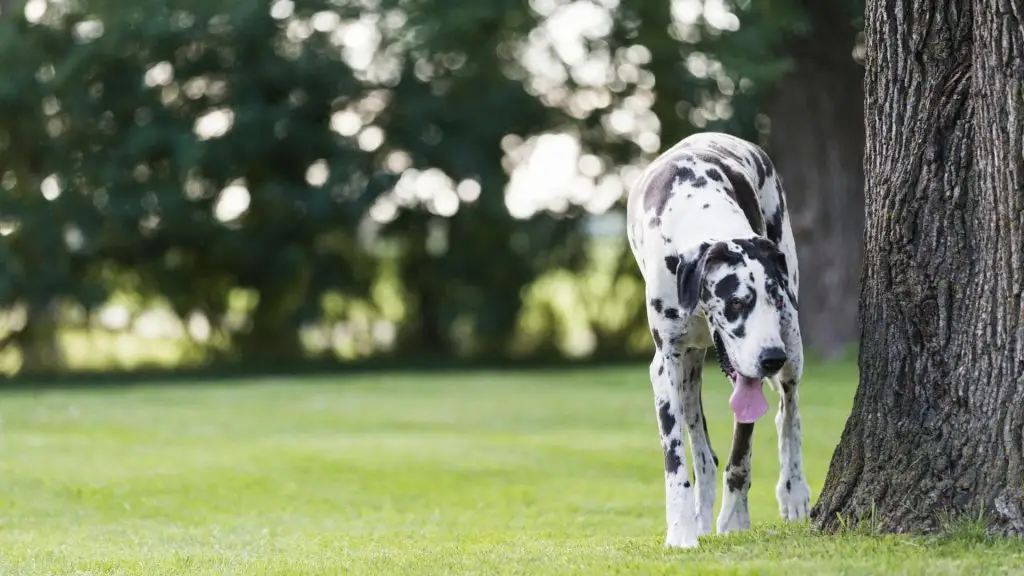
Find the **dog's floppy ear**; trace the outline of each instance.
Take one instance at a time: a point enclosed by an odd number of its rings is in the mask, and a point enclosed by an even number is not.
[[[782,252],[776,243],[766,239],[758,239],[756,245],[762,250],[762,254],[767,270],[772,277],[776,279],[788,297],[794,308],[798,309],[797,297],[789,281],[788,265],[785,254]]]
[[[722,242],[711,243],[704,242],[694,250],[682,254],[676,271],[678,295],[680,306],[684,314],[688,315],[693,313],[697,307],[708,262],[728,253],[728,246]]]

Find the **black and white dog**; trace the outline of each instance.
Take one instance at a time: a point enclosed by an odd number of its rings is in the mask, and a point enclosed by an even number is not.
[[[630,190],[627,207],[627,237],[646,286],[647,315],[656,350],[650,369],[663,452],[667,523],[666,546],[697,547],[699,535],[710,533],[718,462],[709,442],[701,398],[702,368],[707,348],[713,345],[734,390],[729,402],[734,415],[733,441],[724,477],[723,504],[716,523],[719,534],[750,527],[747,497],[750,481],[751,439],[755,421],[770,409],[761,386],[764,378],[781,397],[776,423],[780,466],[776,495],[783,519],[794,520],[808,517],[810,495],[801,460],[801,428],[797,405],[797,390],[803,367],[803,353],[797,313],[798,275],[796,252],[781,181],[766,153],[753,143],[722,133],[706,132],[687,137],[653,161]],[[695,484],[691,484],[682,437],[684,426],[689,436]]]

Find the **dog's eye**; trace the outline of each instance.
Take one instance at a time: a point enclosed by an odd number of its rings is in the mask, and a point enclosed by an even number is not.
[[[728,304],[729,308],[735,311],[739,311],[745,308],[746,304],[746,300],[742,299],[738,297],[734,297],[729,300]]]
[[[784,301],[782,298],[778,298],[775,300],[775,304],[776,308],[781,310],[784,306]]]

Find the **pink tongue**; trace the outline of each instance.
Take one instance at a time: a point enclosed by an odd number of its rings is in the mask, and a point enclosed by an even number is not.
[[[730,405],[735,415],[737,423],[753,423],[767,412],[769,407],[762,389],[763,384],[760,379],[752,379],[737,375],[732,376],[734,386],[733,393],[730,399]]]

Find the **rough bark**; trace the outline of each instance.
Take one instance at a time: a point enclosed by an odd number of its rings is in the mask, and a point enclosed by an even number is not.
[[[824,2],[805,0],[804,10],[811,20],[811,32],[787,39],[783,52],[793,59],[794,70],[776,84],[768,98],[766,110],[772,121],[767,148],[785,184],[802,271],[800,290],[801,328],[807,349],[830,359],[840,355],[857,340],[857,286],[862,263],[864,118],[863,111],[862,67],[852,57],[857,31],[849,22],[848,11],[839,1]]]
[[[1021,89],[1024,82],[1024,3],[1020,0],[869,0],[866,13],[866,224],[861,296],[861,380],[850,416],[812,516],[820,528],[836,530],[842,518],[854,523],[870,515],[880,529],[899,532],[935,531],[947,522],[981,514],[991,528],[1024,535],[1024,340],[1021,292],[1024,285],[1024,102]]]

